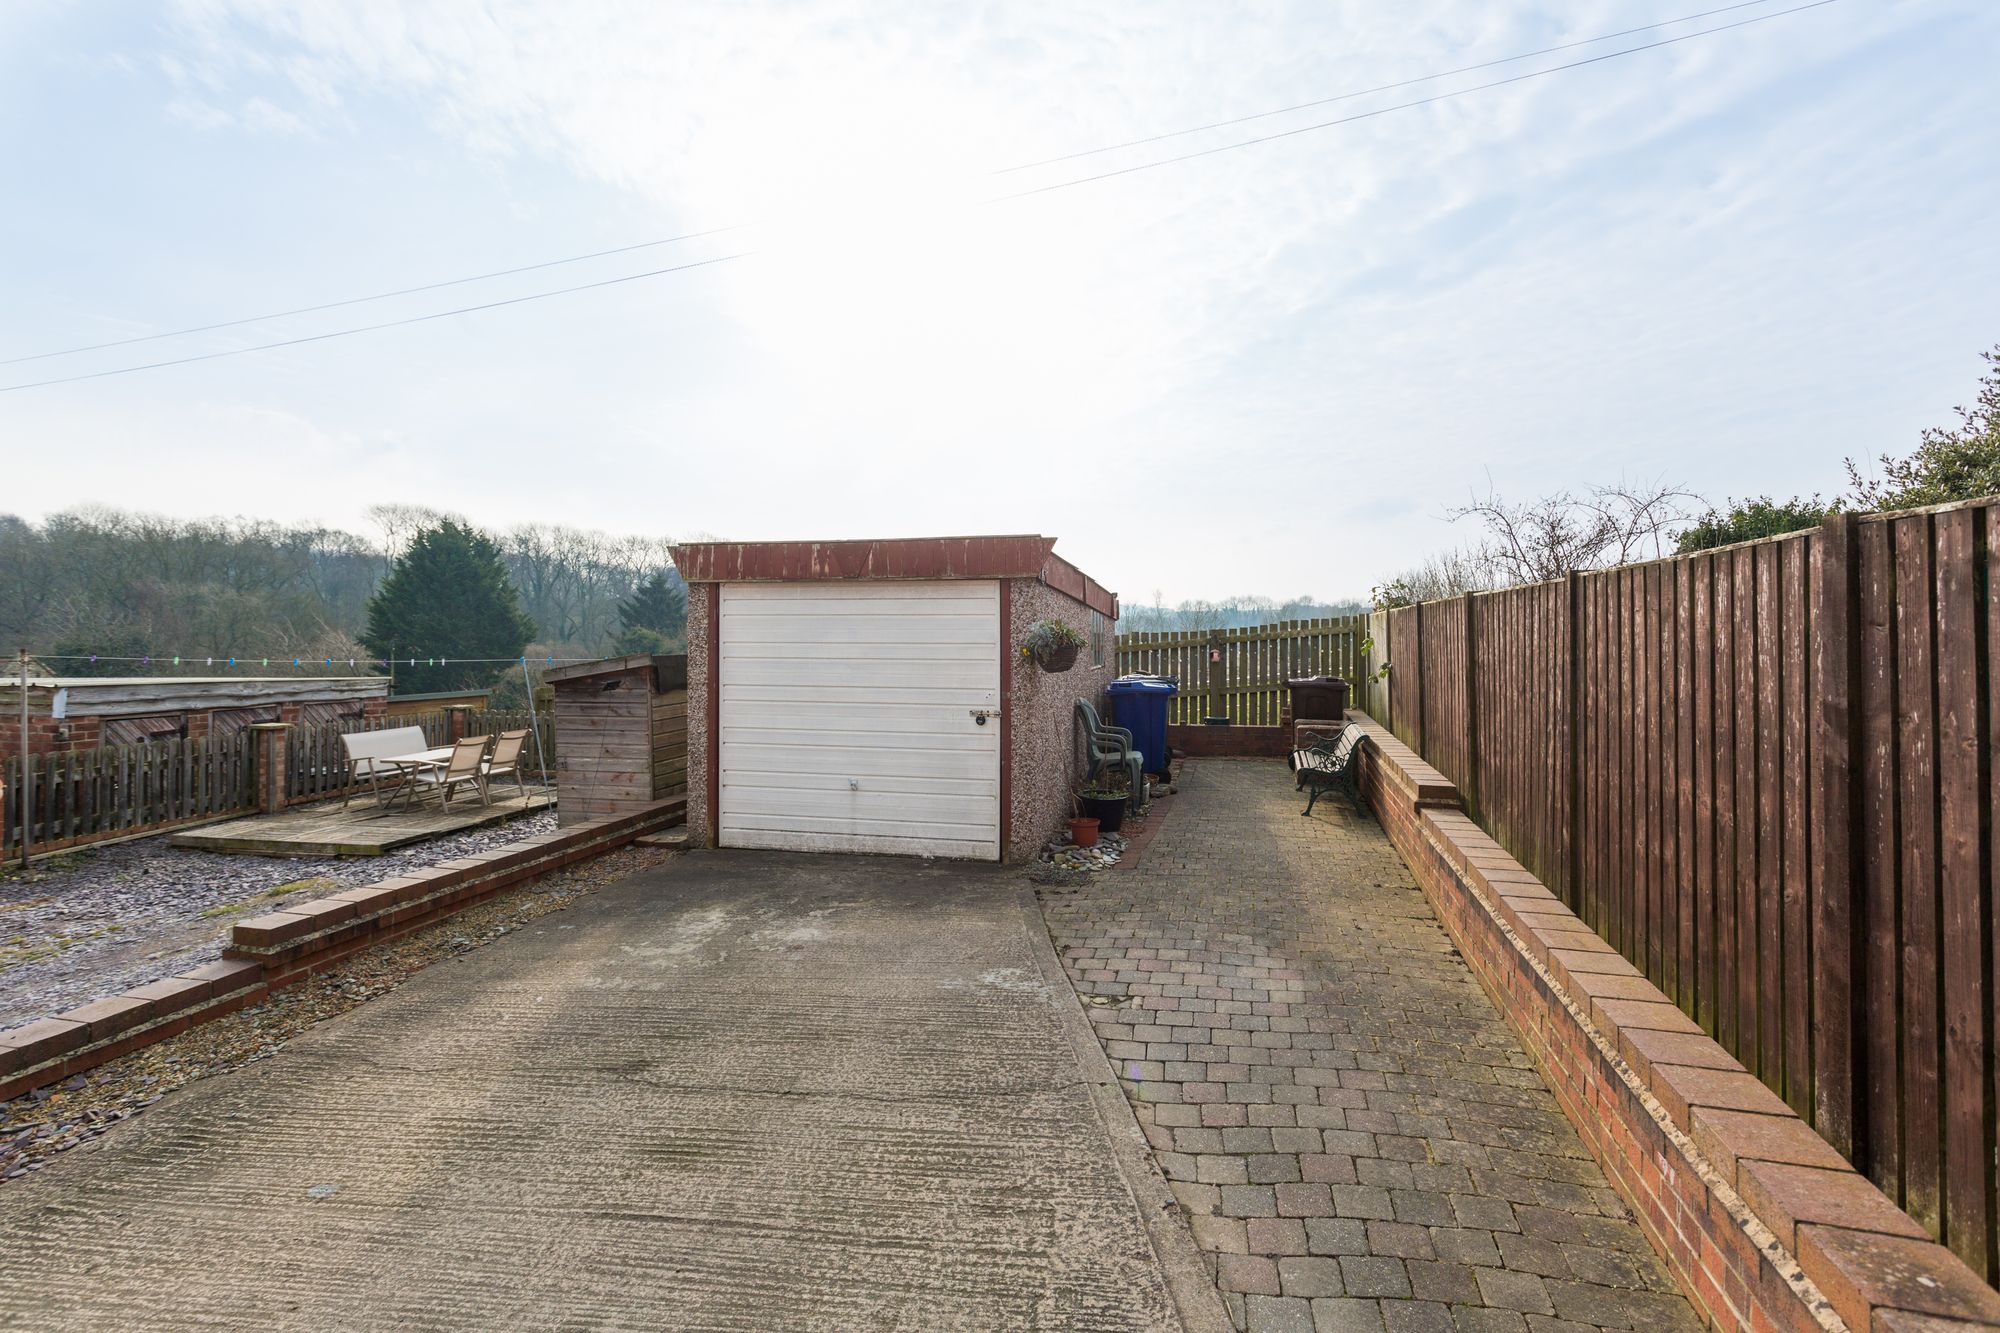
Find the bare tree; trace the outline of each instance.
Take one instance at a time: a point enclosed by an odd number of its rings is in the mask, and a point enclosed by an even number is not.
[[[1486,547],[1475,546],[1448,551],[1401,573],[1374,589],[1374,604],[1377,609],[1387,609],[1458,596],[1468,592],[1490,590],[1495,584],[1493,563]]]
[[[1452,521],[1473,518],[1486,530],[1479,551],[1502,583],[1535,583],[1561,578],[1570,571],[1607,567],[1644,557],[1649,542],[1654,555],[1663,554],[1674,530],[1688,521],[1700,499],[1678,486],[1656,481],[1642,484],[1624,483],[1595,487],[1581,494],[1566,490],[1525,502],[1509,502],[1491,488],[1483,499],[1475,495],[1468,504],[1446,511]]]
[[[1193,599],[1181,602],[1173,614],[1177,623],[1175,628],[1185,632],[1209,631],[1221,628],[1224,622],[1223,610],[1215,602],[1205,599]]]
[[[410,540],[420,531],[436,526],[448,517],[463,522],[458,516],[427,506],[403,503],[386,503],[369,506],[368,517],[383,534],[382,551],[384,575],[391,571]]]

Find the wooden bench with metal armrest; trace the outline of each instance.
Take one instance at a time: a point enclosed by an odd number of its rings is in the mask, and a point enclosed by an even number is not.
[[[1329,733],[1308,730],[1301,733],[1302,748],[1292,751],[1288,763],[1296,775],[1296,789],[1310,789],[1308,804],[1302,814],[1309,816],[1319,796],[1328,789],[1337,789],[1344,793],[1359,813],[1367,813],[1360,794],[1357,756],[1363,733],[1358,725],[1349,723],[1337,732]]]

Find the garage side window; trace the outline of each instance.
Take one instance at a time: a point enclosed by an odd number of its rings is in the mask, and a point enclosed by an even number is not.
[[[1108,631],[1108,621],[1103,613],[1092,610],[1090,616],[1089,640],[1092,664],[1098,667],[1104,666],[1106,662]]]

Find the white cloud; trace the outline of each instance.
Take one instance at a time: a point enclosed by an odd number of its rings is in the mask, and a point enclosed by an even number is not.
[[[401,440],[392,456],[423,472],[441,455],[505,460],[461,477],[462,509],[504,520],[567,504],[571,521],[765,536],[1041,528],[1108,582],[1189,595],[1289,587],[1310,567],[1328,594],[1354,591],[1456,537],[1430,517],[1472,477],[1518,489],[1666,470],[1710,491],[1827,486],[1839,455],[1965,376],[1981,337],[1965,281],[2000,275],[1937,219],[1991,214],[1996,188],[1951,165],[1954,154],[1996,146],[1991,87],[1913,82],[1945,36],[2000,32],[1989,9],[1848,3],[1414,110],[1004,204],[978,199],[1508,76],[1516,65],[1016,176],[990,168],[1360,88],[1663,18],[1686,7],[1659,0],[1401,4],[887,6],[832,0],[781,5],[202,1],[177,8],[169,114],[200,124],[306,135],[425,166],[408,141],[372,147],[385,122],[427,125],[431,154],[472,156],[512,193],[511,216],[464,228],[484,245],[518,222],[550,235],[570,210],[626,199],[633,237],[747,221],[744,234],[633,257],[634,269],[752,244],[756,258],[547,306],[261,360],[104,400],[164,423],[192,416],[242,446],[264,423],[200,417],[201,404],[230,389],[345,440]],[[509,482],[548,458],[552,440],[577,441],[627,479],[611,493],[585,473],[524,491]],[[329,487],[323,502],[356,510],[407,481],[379,474]],[[1907,335],[1868,339],[1874,376],[1826,373],[1870,329]],[[1136,480],[1121,461],[1143,452],[1154,470]]]

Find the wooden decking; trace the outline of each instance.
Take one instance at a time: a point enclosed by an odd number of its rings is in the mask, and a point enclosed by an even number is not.
[[[496,824],[553,804],[553,794],[531,789],[527,796],[495,793],[490,807],[469,796],[456,797],[448,810],[441,810],[434,799],[409,809],[384,810],[367,798],[357,796],[344,811],[337,800],[292,810],[277,815],[248,817],[175,834],[168,841],[174,847],[225,853],[278,856],[325,856],[358,857],[381,855],[423,840]]]

